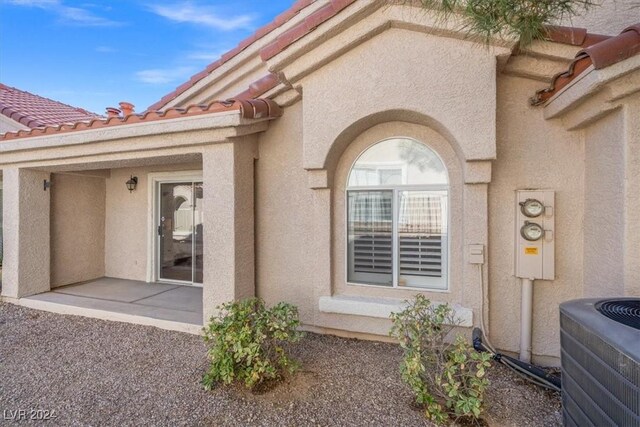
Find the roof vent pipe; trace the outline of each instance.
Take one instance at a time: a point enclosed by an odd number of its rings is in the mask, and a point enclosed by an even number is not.
[[[107,107],[106,109],[107,117],[110,118],[115,117],[119,117],[119,116],[121,112],[118,108],[112,107]]]
[[[122,110],[123,116],[125,116],[125,117],[134,113],[134,105],[128,102],[119,102],[120,109]]]

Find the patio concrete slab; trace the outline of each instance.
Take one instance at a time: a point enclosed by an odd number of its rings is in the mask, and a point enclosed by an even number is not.
[[[202,324],[202,311],[196,312],[182,310],[163,307],[148,306],[134,303],[121,302],[117,301],[85,297],[55,292],[47,292],[22,299],[27,300],[45,302],[72,307],[122,314],[139,317],[144,317],[174,322],[184,323],[201,326]],[[114,316],[114,320],[119,320],[118,316]]]
[[[135,301],[135,304],[163,308],[168,308],[198,313],[202,314],[203,310],[202,297],[202,289],[197,287],[187,286],[177,286],[176,288]]]
[[[177,288],[177,285],[150,283],[129,280],[110,278],[102,278],[93,281],[65,286],[53,289],[52,292],[91,298],[129,303],[146,298]]]
[[[10,302],[32,308],[66,314],[71,314],[104,319],[156,326],[161,328],[192,333],[201,333],[203,322],[202,288],[197,287],[143,282],[111,278],[102,278],[97,280],[56,288],[51,291],[15,300]]]

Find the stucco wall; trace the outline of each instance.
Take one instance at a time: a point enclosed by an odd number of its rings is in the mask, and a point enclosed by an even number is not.
[[[589,32],[598,34],[617,35],[626,27],[640,22],[640,5],[637,0],[602,0],[587,12],[575,17],[562,21],[563,25],[573,26],[587,28]]]
[[[603,119],[598,121],[585,131],[585,193],[584,238],[584,297],[591,297],[624,295],[624,247],[625,217],[624,212],[625,148],[623,133],[623,114],[619,110]]]
[[[105,179],[83,175],[52,174],[51,201],[51,288],[92,279],[104,276],[105,255],[104,251],[105,231]]]
[[[495,98],[496,52],[475,43],[401,29],[391,28],[352,49],[302,80],[304,113],[304,168],[323,168],[327,162],[336,161],[330,154],[341,154],[343,147],[333,143],[346,131],[360,121],[356,135],[377,122],[391,120],[391,114],[379,115],[389,111],[407,111],[399,116],[410,122],[409,111],[421,114],[432,127],[453,142],[461,158],[478,160],[494,158],[495,154]]]
[[[492,181],[489,187],[489,218],[490,236],[489,269],[491,338],[494,345],[503,350],[517,351],[519,343],[520,305],[520,282],[513,274],[514,253],[515,190],[530,188],[556,190],[555,219],[555,261],[556,281],[536,281],[534,285],[533,342],[533,355],[559,356],[559,303],[582,296],[583,270],[583,235],[584,165],[585,157],[582,131],[567,132],[560,121],[545,121],[543,111],[527,105],[527,97],[537,89],[539,83],[516,77],[501,76],[498,81],[497,159],[494,163]]]
[[[169,166],[151,166],[116,169],[111,170],[111,177],[106,180],[105,252],[105,276],[110,277],[146,281],[148,264],[148,223],[151,219],[148,207],[148,173],[183,170],[201,170],[202,165],[198,164],[184,164]],[[125,184],[131,175],[138,177],[137,189],[130,193],[127,189]]]
[[[313,324],[313,307],[317,302],[314,297],[312,274],[314,255],[311,251],[313,236],[313,219],[310,215],[309,208],[312,204],[312,191],[307,186],[306,172],[302,167],[302,102],[286,109],[284,116],[271,124],[269,130],[260,136],[259,147],[259,158],[256,163],[256,269],[257,294],[271,304],[283,300],[297,305],[303,322]]]
[[[204,271],[203,294],[203,311],[204,319],[208,319],[217,312],[218,306],[229,301],[253,297],[255,293],[255,273],[254,176],[254,162],[257,155],[257,136],[239,137],[232,142],[216,144],[206,147],[202,154],[204,196],[203,205],[204,248],[203,257]]]
[[[3,225],[4,229],[3,242],[3,272],[2,295],[13,298],[19,298],[32,295],[50,290],[50,213],[50,191],[43,191],[43,180],[50,180],[50,173],[42,171],[14,168],[4,168],[3,173]]]
[[[481,304],[481,277],[478,267],[467,263],[464,248],[471,243],[486,244],[486,187],[482,178],[490,175],[481,163],[495,155],[495,94],[496,52],[476,44],[403,29],[389,29],[301,79],[303,101],[286,109],[283,117],[272,124],[260,140],[257,168],[257,277],[258,293],[270,302],[285,300],[298,305],[304,322],[317,327],[386,335],[390,324],[387,318],[332,313],[319,310],[319,298],[335,296],[373,298],[389,304],[411,297],[416,291],[346,285],[344,275],[344,214],[344,182],[351,163],[367,145],[387,137],[407,134],[432,145],[445,160],[452,178],[452,222],[457,225],[451,239],[451,289],[443,293],[427,293],[434,300],[461,304],[474,311],[474,323],[478,324]],[[482,173],[465,184],[467,170],[477,166]],[[305,169],[323,169],[327,175],[326,188],[322,185],[322,175]],[[316,54],[312,52],[301,62],[312,61]],[[471,165],[466,164],[467,157],[478,161]]]

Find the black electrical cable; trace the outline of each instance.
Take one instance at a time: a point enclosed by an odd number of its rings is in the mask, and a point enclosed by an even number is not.
[[[528,380],[540,386],[561,392],[561,379],[559,376],[550,374],[539,367],[521,361],[506,355],[500,353],[494,352],[485,346],[482,341],[482,331],[478,328],[474,328],[472,335],[472,342],[475,350],[481,352],[487,352],[492,354],[492,359],[506,366],[522,375],[526,375]]]

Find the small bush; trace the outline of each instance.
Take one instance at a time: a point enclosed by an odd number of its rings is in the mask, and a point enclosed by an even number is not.
[[[285,373],[293,373],[297,367],[297,363],[288,357],[284,346],[288,343],[298,342],[303,334],[297,330],[300,325],[297,307],[281,302],[268,309],[263,300],[258,298],[251,298],[246,300],[230,302],[218,307],[220,313],[211,319],[205,330],[204,338],[209,347],[208,354],[211,364],[203,379],[204,387],[209,390],[219,383],[229,384],[235,381],[243,382],[246,387],[252,389],[268,381],[281,379]]]
[[[451,308],[447,305],[434,305],[422,295],[418,295],[403,312],[392,314],[393,325],[390,335],[399,340],[404,351],[404,357],[400,367],[403,380],[410,386],[416,397],[416,401],[425,408],[427,418],[439,424],[445,424],[450,417],[478,419],[483,411],[484,393],[488,384],[486,377],[486,369],[490,367],[490,354],[476,352],[463,336],[459,335],[452,341],[450,335],[457,322]]]

